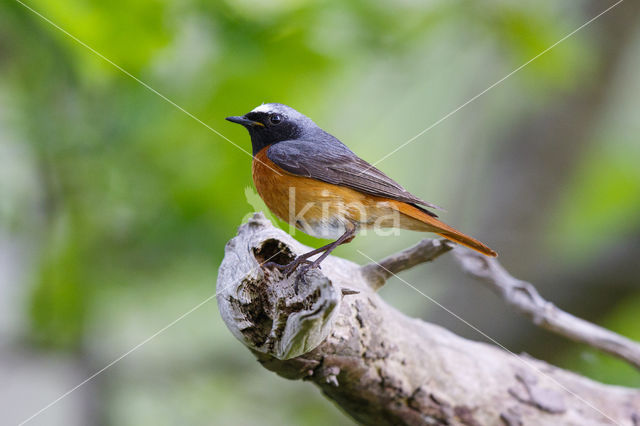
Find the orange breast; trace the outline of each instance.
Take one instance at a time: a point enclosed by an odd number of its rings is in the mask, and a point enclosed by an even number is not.
[[[265,148],[255,156],[252,166],[252,171],[254,183],[259,194],[271,211],[281,219],[295,225],[296,220],[303,219],[310,223],[326,219],[348,217],[357,221],[358,219],[356,212],[350,211],[348,205],[363,201],[365,197],[358,192],[347,188],[322,182],[311,178],[297,176],[285,171],[268,159]]]
[[[341,225],[354,224],[360,228],[373,226],[406,228],[422,230],[424,225],[419,221],[400,212],[395,201],[362,193],[352,189],[319,181],[311,178],[297,176],[285,171],[268,159],[265,148],[256,155],[252,164],[252,171],[254,183],[259,194],[271,211],[281,219],[312,235],[327,238],[333,238],[342,234]],[[300,221],[306,222],[312,228],[326,228],[324,231],[320,229],[311,230]],[[335,227],[334,231],[326,230]]]

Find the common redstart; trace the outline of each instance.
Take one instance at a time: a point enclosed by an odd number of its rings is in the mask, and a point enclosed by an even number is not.
[[[299,256],[287,265],[275,265],[288,274],[304,263],[306,268],[316,268],[337,246],[352,241],[359,230],[376,227],[406,229],[434,233],[491,257],[496,257],[497,253],[481,242],[460,232],[437,219],[437,215],[427,209],[440,208],[413,195],[382,172],[359,157],[340,141],[316,125],[310,118],[283,104],[270,103],[259,106],[243,116],[226,117],[228,121],[243,125],[250,134],[253,153],[252,169],[253,181],[260,196],[275,215],[299,229],[315,237],[336,240],[331,243]],[[320,257],[312,262],[308,258],[321,253]]]

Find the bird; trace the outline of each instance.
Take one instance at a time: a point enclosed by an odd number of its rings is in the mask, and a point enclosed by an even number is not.
[[[225,120],[242,125],[249,131],[252,147],[252,176],[256,190],[267,206],[277,217],[314,237],[334,240],[328,244],[300,255],[284,266],[270,261],[267,266],[274,266],[288,275],[302,265],[304,269],[317,268],[336,247],[351,242],[360,230],[372,228],[396,228],[435,233],[447,239],[491,257],[496,257],[497,253],[483,243],[442,222],[433,211],[443,209],[412,194],[377,168],[359,157],[338,139],[321,128],[308,117],[286,105],[278,103],[265,103],[242,116],[229,116]],[[318,258],[312,261],[312,257],[319,254]]]

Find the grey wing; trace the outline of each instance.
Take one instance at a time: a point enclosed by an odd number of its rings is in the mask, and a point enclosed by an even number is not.
[[[360,158],[347,147],[336,139],[326,141],[314,141],[294,140],[279,142],[269,147],[267,153],[267,157],[281,168],[293,174],[308,177],[333,184],[348,187],[365,193],[434,209],[441,209],[437,206],[427,202],[411,194],[400,185],[376,168]]]

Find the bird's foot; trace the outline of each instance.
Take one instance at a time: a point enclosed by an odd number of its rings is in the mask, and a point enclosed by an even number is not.
[[[283,265],[277,263],[272,261],[267,262],[262,265],[262,267],[268,269],[273,268],[278,270],[288,277],[299,267],[302,266],[301,272],[304,272],[309,269],[314,262],[311,261],[301,256],[297,256],[294,260],[287,264]]]
[[[308,271],[312,269],[321,269],[320,263],[317,259],[316,261],[306,261],[304,265],[303,266],[299,268],[299,275],[303,275]]]

